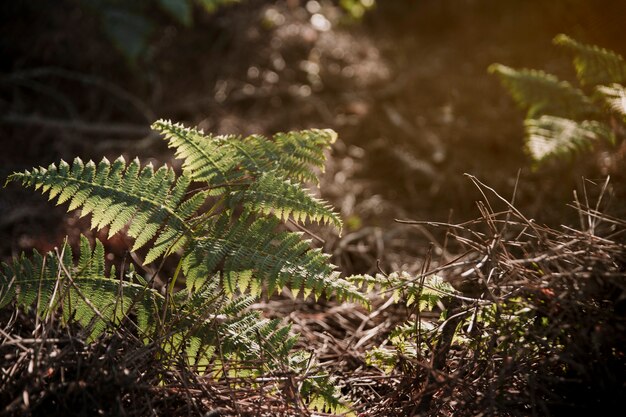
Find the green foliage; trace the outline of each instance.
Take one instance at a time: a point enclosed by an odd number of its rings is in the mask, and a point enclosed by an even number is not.
[[[290,368],[290,352],[296,340],[280,322],[262,319],[258,312],[248,310],[263,292],[270,295],[287,287],[295,294],[334,297],[367,303],[365,297],[348,281],[341,279],[326,255],[302,239],[302,232],[281,231],[281,221],[331,223],[340,229],[341,221],[328,204],[314,197],[302,187],[302,183],[316,178],[315,172],[323,168],[325,152],[337,135],[327,129],[276,134],[273,141],[257,135],[248,137],[213,136],[166,121],[159,121],[154,124],[183,161],[183,175],[178,176],[170,167],[155,169],[149,164],[143,167],[137,159],[127,164],[122,157],[111,163],[105,159],[97,164],[76,159],[71,166],[64,162],[13,174],[7,180],[40,191],[59,204],[69,203],[68,210],[80,208],[83,216],[91,213],[91,227],[97,230],[108,228],[109,237],[127,228],[127,234],[135,240],[131,251],[146,250],[145,265],[169,257],[178,257],[178,268],[166,279],[168,283],[164,296],[137,274],[127,274],[125,279],[115,279],[104,274],[104,249],[99,241],[92,252],[86,239],[81,240],[81,256],[76,267],[68,244],[58,257],[35,254],[32,261],[23,256],[11,266],[4,266],[0,277],[1,307],[15,299],[20,307],[27,308],[36,303],[38,314],[48,315],[61,310],[66,323],[76,322],[89,331],[89,340],[119,328],[133,314],[140,337],[147,343],[158,343],[163,353],[162,360],[181,361],[203,371],[220,373],[220,363],[265,359],[258,372]],[[308,385],[312,391],[307,396],[332,408],[339,404],[322,380]],[[185,278],[186,290],[174,292],[179,277]]]
[[[395,272],[386,276],[379,273],[375,276],[365,275],[352,276],[347,279],[357,286],[363,286],[368,293],[384,294],[392,297],[396,303],[401,303],[418,313],[434,311],[437,307],[441,312],[440,322],[444,322],[447,310],[444,301],[449,298],[458,296],[457,291],[440,277],[436,275],[431,275],[423,277],[414,277],[405,272]],[[430,347],[428,341],[433,340],[437,337],[441,328],[440,323],[436,325],[431,321],[420,318],[412,317],[403,324],[393,330],[382,347],[375,348],[367,353],[367,362],[384,370],[389,373],[398,365],[399,357],[417,358],[425,356]]]
[[[587,86],[607,85],[613,83],[624,83],[626,80],[626,64],[621,56],[614,52],[592,45],[586,45],[578,42],[564,34],[561,34],[555,37],[554,42],[556,45],[564,47],[570,50],[574,53],[574,65],[579,80],[582,85]]]
[[[626,89],[622,86],[618,84],[612,84],[608,86],[601,86],[597,87],[597,91],[611,109],[614,112],[622,117],[622,121],[626,122]]]
[[[541,162],[543,159],[566,155],[582,150],[590,150],[593,145],[601,140],[613,143],[613,134],[606,124],[591,120],[584,120],[580,122],[565,118],[544,115],[536,119],[526,119],[525,124],[527,139],[527,151],[535,161]]]
[[[528,109],[527,117],[532,118],[544,114],[572,118],[583,118],[593,116],[596,110],[591,101],[580,89],[575,88],[569,83],[565,81],[560,81],[557,77],[538,70],[518,70],[499,64],[493,64],[488,68],[491,73],[498,75],[503,85],[507,88],[518,105],[522,108]]]
[[[91,342],[109,331],[117,329],[125,322],[130,322],[131,314],[135,316],[137,332],[146,343],[157,342],[171,358],[181,357],[191,365],[200,366],[206,371],[219,343],[220,354],[233,360],[257,359],[262,351],[272,353],[267,364],[270,368],[281,364],[271,358],[286,358],[297,339],[289,334],[289,327],[279,327],[279,321],[262,319],[257,312],[245,311],[256,299],[247,297],[227,302],[214,302],[219,295],[218,285],[207,285],[201,291],[190,296],[179,293],[175,295],[176,309],[169,309],[163,317],[165,297],[131,269],[122,280],[115,278],[115,268],[106,274],[104,246],[98,240],[92,250],[87,238],[82,235],[80,245],[80,256],[74,264],[71,246],[65,243],[59,251],[42,255],[35,251],[30,260],[23,255],[11,264],[3,264],[0,273],[0,309],[14,301],[23,309],[35,307],[37,314],[44,319],[59,315],[62,324],[79,323],[86,333],[86,341]],[[218,322],[214,317],[225,317]]]
[[[589,95],[567,82],[559,80],[556,76],[535,70],[516,70],[497,63],[490,66],[489,71],[497,76],[519,106],[527,111],[526,122],[526,149],[535,162],[541,162],[558,157],[568,157],[582,150],[591,149],[597,142],[615,143],[619,129],[611,123],[613,112],[624,118],[624,89],[619,83],[626,81],[626,65],[622,57],[616,53],[596,46],[582,44],[564,35],[559,35],[554,40],[555,44],[571,50],[574,54],[573,62],[581,87],[594,88],[595,94]]]
[[[79,0],[79,2],[89,8],[99,20],[104,33],[121,53],[130,61],[134,62],[144,55],[148,48],[151,35],[157,28],[158,23],[151,17],[152,11],[157,8],[164,11],[180,24],[188,27],[193,24],[193,12],[194,6],[199,6],[207,12],[212,12],[222,5],[239,2],[239,0],[147,0],[130,2],[118,0]]]
[[[26,309],[34,305],[39,316],[48,317],[61,310],[63,322],[76,321],[88,330],[88,340],[92,341],[99,336],[111,325],[119,326],[128,314],[134,299],[139,297],[144,301],[136,306],[139,315],[143,317],[156,317],[153,311],[147,311],[162,304],[162,296],[156,291],[137,281],[137,277],[132,271],[127,274],[127,280],[115,279],[113,269],[110,275],[105,273],[104,246],[98,241],[92,253],[87,237],[81,237],[80,257],[75,267],[73,263],[73,254],[70,246],[66,243],[57,254],[51,253],[43,255],[35,251],[31,260],[22,255],[11,264],[3,263],[0,275],[0,309],[15,300],[18,306]]]
[[[112,164],[105,158],[97,165],[91,161],[86,164],[78,157],[71,166],[62,160],[58,165],[52,164],[47,168],[39,168],[11,175],[8,180],[20,182],[24,186],[39,189],[44,193],[48,193],[50,200],[57,199],[57,204],[69,202],[68,210],[82,208],[82,216],[92,213],[91,228],[98,230],[109,226],[109,238],[121,230],[127,223],[131,223],[127,234],[136,239],[132,251],[138,250],[153,238],[158,237],[146,258],[146,263],[150,263],[168,250],[173,251],[184,246],[188,237],[193,234],[192,227],[188,223],[192,214],[198,209],[205,199],[205,193],[199,193],[183,202],[190,180],[183,176],[176,180],[176,176],[172,168],[162,167],[155,172],[151,164],[141,168],[138,158],[127,164],[121,156]]]
[[[375,276],[365,275],[357,275],[349,277],[348,280],[355,285],[364,287],[365,291],[370,293],[376,289],[385,294],[389,294],[393,297],[395,302],[403,302],[407,307],[416,306],[419,311],[429,310],[430,311],[441,302],[442,297],[456,294],[456,292],[452,286],[437,275],[431,275],[422,279],[416,278],[405,272],[395,272],[386,276],[381,274]]]

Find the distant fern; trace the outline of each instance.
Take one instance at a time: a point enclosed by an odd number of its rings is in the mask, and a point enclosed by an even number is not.
[[[624,89],[617,83],[623,83],[626,79],[626,64],[621,56],[614,52],[594,46],[582,44],[564,35],[558,35],[554,40],[554,44],[565,47],[574,53],[574,65],[581,87],[596,87],[597,94],[591,96],[552,75],[537,70],[516,70],[496,63],[489,67],[490,72],[496,74],[519,106],[527,111],[526,122],[526,149],[535,162],[542,162],[557,157],[568,157],[582,150],[590,149],[599,142],[615,143],[618,131],[610,124],[611,115],[610,111],[617,113],[624,119],[626,106],[624,104]],[[605,103],[610,107],[608,112]]]
[[[111,163],[105,158],[98,164],[75,159],[71,166],[65,162],[14,174],[7,179],[40,191],[59,204],[68,203],[68,210],[82,208],[82,216],[91,214],[91,227],[97,230],[108,228],[109,237],[129,226],[126,233],[135,240],[131,251],[146,250],[145,265],[166,257],[178,257],[178,266],[168,278],[164,296],[136,273],[122,280],[105,276],[103,245],[98,241],[93,252],[83,237],[78,265],[73,267],[71,249],[65,244],[60,259],[35,253],[32,262],[23,256],[11,266],[4,266],[0,282],[0,308],[14,300],[26,309],[36,303],[40,314],[61,310],[67,322],[77,322],[89,331],[89,341],[118,327],[132,315],[143,341],[158,343],[165,357],[172,361],[180,360],[204,372],[218,372],[224,360],[234,362],[273,358],[258,366],[261,373],[274,368],[289,369],[291,350],[296,340],[290,333],[290,327],[265,319],[248,308],[263,293],[272,294],[287,286],[295,294],[332,297],[368,304],[366,298],[348,281],[339,277],[325,254],[312,248],[301,232],[281,231],[281,222],[289,220],[303,225],[309,222],[332,224],[340,230],[342,221],[329,205],[304,189],[302,182],[317,182],[317,173],[323,169],[327,149],[337,136],[330,130],[311,130],[276,134],[272,140],[256,135],[245,137],[204,135],[201,131],[166,121],[157,121],[153,127],[163,133],[169,145],[183,161],[183,175],[177,176],[173,169],[166,167],[155,169],[149,164],[143,167],[137,159],[127,164],[122,157]],[[333,408],[339,400],[331,398],[321,379],[309,387],[318,391],[305,394]],[[185,277],[186,291],[174,291],[180,277]]]
[[[488,68],[491,73],[498,75],[503,85],[507,88],[518,105],[523,108],[528,110],[528,119],[543,114],[572,118],[593,116],[597,111],[588,97],[580,90],[570,84],[542,71],[521,69],[517,70],[498,64],[493,64]]]
[[[526,119],[525,124],[528,151],[534,160],[540,162],[547,158],[566,156],[581,150],[589,150],[596,143],[603,140],[613,143],[613,134],[604,123],[593,121],[586,121],[578,122],[568,119],[544,115],[537,119]]]
[[[626,89],[622,86],[618,84],[612,84],[608,86],[601,86],[597,87],[597,90],[604,100],[607,103],[611,110],[621,116],[623,121],[626,121]]]
[[[555,37],[554,42],[557,45],[562,46],[570,50],[574,53],[574,65],[578,78],[582,85],[586,86],[607,85],[613,83],[622,83],[626,82],[626,63],[620,55],[612,51],[592,45],[586,45],[578,42],[564,34],[561,34]]]

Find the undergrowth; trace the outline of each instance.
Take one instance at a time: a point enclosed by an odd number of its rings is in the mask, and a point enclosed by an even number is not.
[[[429,268],[418,274],[396,273],[375,277],[354,277],[356,283],[367,283],[369,289],[377,288],[377,293],[394,294],[396,301],[409,307],[405,323],[394,328],[384,343],[367,354],[369,362],[400,381],[394,386],[397,392],[375,406],[367,415],[448,415],[463,416],[492,415],[507,416],[593,414],[614,415],[626,393],[626,280],[626,222],[601,212],[608,198],[607,182],[588,187],[600,190],[596,202],[576,200],[571,207],[580,215],[580,227],[550,228],[525,217],[513,204],[476,179],[471,178],[486,198],[479,205],[482,215],[479,219],[461,224],[448,224],[408,221],[402,223],[445,228],[452,247],[462,254]]]

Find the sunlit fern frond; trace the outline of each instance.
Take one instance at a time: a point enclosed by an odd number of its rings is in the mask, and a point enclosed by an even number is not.
[[[250,310],[251,305],[257,300],[257,296],[240,296],[232,298],[226,298],[216,285],[208,283],[199,291],[189,295],[185,292],[180,292],[175,295],[177,309],[169,324],[172,329],[165,328],[162,346],[168,356],[181,358],[189,365],[202,372],[213,370],[215,362],[224,358],[234,361],[254,361],[260,371],[282,366],[288,362],[288,356],[298,338],[292,334],[290,326],[283,326],[279,321],[262,318],[258,311]],[[263,363],[257,362],[264,357]]]
[[[72,259],[72,250],[67,243],[60,250],[43,255],[35,251],[31,260],[23,255],[11,264],[3,264],[0,273],[0,309],[14,300],[19,308],[37,307],[38,314],[43,317],[60,312],[64,323],[77,322],[88,331],[87,340],[92,341],[110,329],[117,327],[126,319],[132,306],[134,312],[146,317],[145,326],[141,331],[148,332],[154,325],[154,318],[158,316],[155,309],[161,308],[163,297],[156,291],[148,287],[144,283],[118,279],[107,274],[105,270],[104,251],[102,243],[97,241],[93,251],[86,237],[81,236],[80,257],[75,265]]]
[[[327,129],[311,129],[309,130],[297,131],[285,133],[278,133],[274,135],[274,139],[281,152],[272,157],[274,158],[278,157],[277,164],[280,170],[284,171],[288,178],[311,181],[317,183],[318,179],[317,173],[305,168],[312,166],[323,171],[326,158],[325,152],[336,139],[337,135],[333,130]]]
[[[454,295],[456,292],[450,284],[437,275],[430,275],[422,278],[413,276],[405,272],[394,272],[386,276],[381,274],[373,276],[369,275],[355,275],[347,278],[348,281],[358,287],[364,288],[366,292],[371,292],[376,289],[378,293],[382,293],[392,297],[397,302],[401,301],[408,306],[417,304],[420,311],[427,310],[431,310],[436,306],[441,303],[441,299],[447,296]]]
[[[153,128],[163,133],[170,146],[176,149],[176,156],[184,160],[183,167],[187,175],[196,181],[206,182],[213,196],[224,195],[228,206],[242,204],[246,208],[266,214],[272,214],[283,220],[290,217],[297,222],[309,220],[325,223],[331,223],[341,230],[341,221],[338,215],[332,211],[328,204],[311,196],[301,185],[301,181],[318,181],[315,169],[322,170],[325,160],[325,151],[335,139],[336,134],[328,130],[313,130],[276,134],[273,141],[257,134],[243,138],[205,135],[200,131],[161,120],[154,123]]]
[[[284,232],[276,230],[280,222],[275,218],[256,218],[247,211],[237,217],[230,212],[225,212],[208,226],[206,238],[197,240],[195,247],[183,260],[183,269],[187,277],[187,284],[189,289],[201,287],[208,276],[219,266],[228,273],[223,275],[230,281],[224,284],[224,288],[244,288],[248,285],[265,286],[270,295],[287,285],[296,295],[302,290],[305,297],[312,293],[317,297],[323,294],[356,301],[365,302],[365,297],[346,281],[338,277],[326,254],[317,249],[311,249],[308,241],[302,239],[302,233]],[[232,280],[245,279],[245,286]],[[251,275],[246,271],[253,271]]]
[[[183,169],[188,176],[195,181],[200,181],[215,185],[226,185],[240,178],[243,174],[238,168],[241,162],[241,158],[234,147],[225,145],[229,142],[239,140],[235,137],[205,135],[202,131],[192,128],[187,128],[181,124],[163,120],[159,120],[152,125],[153,129],[163,134],[170,148],[174,148],[176,157],[183,160]]]
[[[111,164],[105,157],[97,166],[92,160],[84,164],[80,158],[76,158],[71,166],[62,160],[58,165],[52,164],[47,168],[36,168],[30,171],[13,174],[7,179],[49,194],[49,200],[57,199],[57,204],[69,202],[69,211],[81,207],[83,216],[91,213],[91,227],[97,230],[109,226],[109,237],[130,223],[127,234],[135,239],[132,251],[137,250],[156,237],[156,241],[147,254],[145,262],[150,263],[165,252],[182,248],[193,231],[188,220],[204,200],[204,195],[200,193],[183,202],[190,180],[184,176],[177,179],[173,170],[164,166],[155,171],[150,163],[141,169],[139,160],[135,159],[127,165],[121,156]]]
[[[330,205],[321,200],[314,197],[298,185],[293,183],[278,176],[273,172],[268,172],[260,175],[257,181],[242,190],[233,190],[228,197],[227,205],[233,208],[239,204],[252,211],[273,215],[284,221],[290,218],[297,222],[302,223],[309,221],[327,224],[331,223],[341,231],[342,225],[339,215],[335,213]]]
[[[566,35],[560,34],[554,38],[554,44],[565,47],[574,53],[574,65],[579,80],[581,84],[586,86],[605,85],[615,83],[622,83],[626,82],[626,64],[622,56],[612,51],[593,45],[589,45],[578,42]]]
[[[203,181],[212,184],[228,184],[249,174],[253,176],[260,173],[271,171],[293,181],[308,181],[317,182],[317,174],[313,168],[322,170],[326,159],[325,152],[336,139],[336,133],[331,130],[314,129],[285,133],[276,133],[272,141],[260,135],[253,135],[243,138],[232,136],[220,136],[206,135],[202,132],[163,120],[158,120],[152,127],[163,134],[170,147],[175,148],[177,157],[184,160],[183,167],[189,176],[198,181]]]
[[[608,86],[598,86],[597,90],[604,100],[613,111],[622,117],[623,120],[626,121],[626,89],[622,85],[618,84],[613,84]]]
[[[608,126],[603,123],[595,121],[586,121],[578,122],[573,120],[551,116],[543,116],[537,119],[529,119],[525,120],[526,146],[530,155],[535,161],[540,162],[547,158],[558,157],[568,157],[582,150],[591,148],[596,143],[601,140],[613,142],[613,134]]]
[[[542,115],[548,115],[571,118],[586,118],[595,116],[598,111],[591,101],[581,90],[574,87],[566,81],[561,81],[556,77],[541,71],[524,69],[518,70],[499,64],[494,64],[489,67],[490,72],[497,75],[503,85],[509,92],[519,106],[528,111],[528,118],[538,117]]]

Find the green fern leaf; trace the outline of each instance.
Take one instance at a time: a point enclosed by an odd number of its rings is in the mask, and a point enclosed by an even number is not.
[[[548,158],[569,156],[581,150],[590,148],[596,142],[603,139],[613,143],[613,134],[608,126],[601,122],[589,121],[578,122],[568,119],[550,116],[543,116],[538,119],[529,119],[525,121],[525,126],[527,141],[526,146],[530,155],[535,161],[540,162]]]
[[[207,228],[205,238],[198,239],[193,250],[183,259],[183,270],[187,278],[188,289],[200,288],[215,269],[220,266],[226,271],[254,271],[250,280],[266,285],[270,294],[281,289],[288,284],[292,290],[297,291],[301,288],[306,296],[311,293],[320,296],[324,294],[366,303],[365,297],[346,281],[338,278],[326,255],[319,250],[310,248],[309,242],[301,240],[301,233],[277,232],[278,218],[263,218],[255,219],[248,211],[239,216],[234,216],[229,212],[225,212]],[[232,290],[239,284],[232,282],[231,286]],[[236,280],[237,273],[228,277]]]
[[[297,185],[276,176],[274,172],[269,172],[261,175],[258,180],[242,191],[232,191],[228,199],[228,205],[233,208],[240,204],[252,211],[260,212],[264,214],[271,214],[284,221],[291,217],[294,221],[302,223],[306,221],[311,221],[325,223],[331,223],[341,231],[342,225],[340,217],[333,211],[331,206],[313,197]]]
[[[528,111],[527,117],[531,118],[543,115],[550,115],[571,118],[586,118],[597,115],[598,111],[589,98],[585,96],[583,92],[570,84],[542,71],[522,69],[518,70],[499,64],[494,64],[489,67],[489,72],[497,75],[505,88],[509,91],[513,98],[520,107]]]
[[[237,169],[241,162],[241,158],[232,146],[224,146],[229,142],[236,140],[236,137],[221,137],[205,136],[203,132],[196,129],[187,128],[180,124],[176,124],[163,120],[159,120],[152,125],[153,129],[158,131],[164,135],[169,147],[174,148],[176,157],[183,160],[183,169],[188,176],[196,181],[202,181],[211,184],[222,184],[226,185],[235,180],[242,177],[243,173]]]
[[[152,127],[163,134],[170,147],[175,148],[177,158],[183,159],[183,169],[193,180],[206,182],[214,186],[218,184],[226,187],[238,179],[245,178],[247,174],[256,175],[269,171],[277,172],[286,179],[317,182],[317,176],[312,167],[322,170],[326,159],[325,151],[336,139],[336,133],[331,130],[312,129],[298,132],[280,133],[276,134],[273,141],[258,135],[252,135],[243,139],[235,136],[218,136],[206,135],[202,132],[163,120],[158,120]]]
[[[77,322],[87,330],[87,342],[92,341],[113,327],[117,327],[128,316],[131,306],[144,315],[155,317],[155,310],[140,311],[150,304],[145,302],[135,303],[137,299],[151,300],[157,308],[162,304],[162,296],[156,291],[149,288],[142,284],[108,277],[105,270],[104,251],[103,244],[97,241],[93,252],[86,237],[81,236],[80,257],[76,266],[73,265],[71,248],[66,243],[57,254],[51,252],[44,256],[35,252],[31,261],[23,255],[14,261],[12,265],[3,264],[0,273],[0,309],[14,300],[20,308],[28,308],[35,305],[40,316],[44,317],[61,310],[64,323]],[[143,331],[150,331],[147,321]],[[148,321],[154,325],[154,320]]]
[[[581,84],[586,86],[605,85],[615,83],[622,83],[626,82],[626,64],[622,56],[616,53],[597,46],[582,44],[563,34],[554,37],[554,44],[565,47],[575,53],[574,64],[578,78]]]
[[[626,121],[626,89],[619,84],[613,84],[609,86],[601,86],[597,87],[598,94],[600,94],[611,109],[618,114]]]
[[[205,194],[198,194],[185,202],[181,203],[189,184],[189,179],[183,176],[176,180],[173,170],[162,166],[155,172],[150,163],[142,169],[137,158],[126,166],[124,159],[120,157],[112,165],[105,157],[97,166],[90,160],[86,165],[79,158],[75,159],[71,167],[62,160],[57,167],[54,163],[47,168],[39,168],[11,175],[7,181],[16,181],[25,186],[41,189],[43,193],[48,193],[51,200],[57,197],[57,204],[70,201],[68,210],[82,208],[82,216],[92,213],[92,228],[99,230],[109,225],[109,236],[116,234],[124,225],[131,223],[127,234],[136,239],[132,251],[142,247],[150,240],[157,236],[156,244],[151,248],[146,257],[146,263],[150,263],[167,251],[182,247],[193,232],[188,220],[204,201]]]

